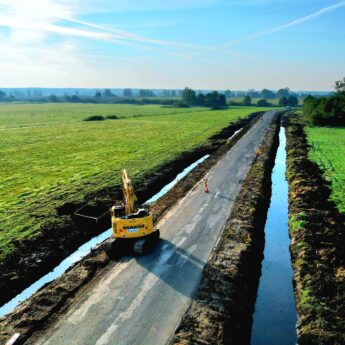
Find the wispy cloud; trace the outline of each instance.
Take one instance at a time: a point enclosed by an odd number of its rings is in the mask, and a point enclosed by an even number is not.
[[[102,11],[102,8],[105,12],[110,6],[114,12],[131,12],[154,11],[177,10],[184,10],[213,6],[227,1],[222,0],[169,0],[171,1],[163,0],[130,0],[132,1],[124,0],[101,0],[97,1],[94,1],[94,3],[89,4],[89,8],[95,11]]]
[[[23,83],[28,79],[27,85],[37,84],[37,79],[51,79],[54,74],[56,81],[67,76],[77,70],[82,74],[89,73],[95,61],[102,61],[102,66],[111,61],[119,64],[121,58],[116,54],[105,57],[94,51],[85,48],[88,44],[86,40],[105,42],[109,44],[129,46],[137,50],[154,51],[160,50],[160,54],[151,54],[155,56],[168,56],[180,58],[185,52],[196,51],[201,51],[208,48],[196,45],[152,38],[104,25],[100,25],[79,19],[85,8],[85,3],[80,0],[0,0],[0,37],[1,50],[0,52],[1,82],[10,83],[14,75],[20,75]],[[31,82],[30,75],[35,77]],[[6,27],[6,31],[1,30]],[[99,58],[94,57],[98,54]]]
[[[189,44],[164,40],[160,40],[131,33],[127,31],[95,24],[77,19],[75,15],[75,6],[66,6],[65,1],[53,0],[34,0],[30,1],[20,0],[0,0],[0,9],[4,13],[0,15],[0,26],[15,30],[35,32],[42,32],[64,36],[84,38],[95,40],[108,41],[114,44],[136,43],[140,45],[153,45],[170,49],[206,49],[205,47]],[[63,25],[61,21],[80,25],[79,28]]]

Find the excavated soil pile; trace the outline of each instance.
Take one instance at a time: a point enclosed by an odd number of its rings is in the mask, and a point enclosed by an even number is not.
[[[264,228],[271,195],[271,175],[279,140],[279,126],[277,120],[271,127],[267,134],[238,196],[220,242],[209,262],[204,268],[202,280],[194,300],[177,330],[172,341],[173,344],[249,344],[252,319],[260,273],[264,239]]]
[[[98,222],[83,220],[74,216],[74,212],[84,205],[86,201],[73,203],[67,203],[57,209],[57,216],[51,220],[50,226],[42,230],[38,237],[16,243],[16,250],[8,260],[0,263],[0,305],[4,304],[42,276],[50,271],[64,259],[72,253],[81,245],[110,227],[110,217],[106,216]],[[135,183],[138,198],[142,201],[147,200],[155,194],[185,168],[206,154],[211,154],[226,146],[228,150],[230,145],[226,145],[227,139],[237,130],[250,124],[254,118],[262,113],[254,113],[248,117],[230,125],[209,139],[207,143],[191,152],[183,153],[173,161],[167,163]],[[85,201],[94,200],[97,195],[97,204],[90,203],[87,210],[93,217],[104,213],[104,209],[110,208],[113,200],[122,200],[121,186],[113,186],[96,192],[92,195],[85,195]],[[242,131],[239,136],[243,135]]]
[[[308,159],[308,152],[309,148],[303,127],[295,117],[286,120],[285,124],[287,131],[287,177],[289,184],[289,225],[291,240],[291,251],[294,270],[295,292],[299,321],[297,326],[299,344],[317,344],[324,345],[345,344],[345,217],[338,212],[336,206],[330,199],[330,186],[322,177],[322,172],[318,165]]]
[[[43,287],[35,294],[19,306],[15,311],[0,319],[0,344],[5,343],[11,335],[17,332],[22,334],[18,344],[26,342],[31,335],[46,326],[61,314],[74,299],[86,289],[92,278],[102,273],[107,265],[111,268],[107,257],[104,253],[104,248],[110,241],[106,241],[78,263],[72,267],[62,276]],[[210,157],[190,172],[187,176],[182,179],[165,195],[151,206],[155,221],[159,220],[165,212],[187,193],[207,172],[220,158],[227,153],[239,138],[245,134],[259,118],[260,113],[255,113],[248,118],[228,127],[215,136],[202,148],[198,149],[199,154],[190,159],[191,154],[186,156],[187,165],[183,160],[173,164],[174,168],[162,167],[159,172],[148,178],[140,185],[136,186],[140,200],[146,200],[161,189],[167,181],[165,173],[174,169],[176,175],[177,165],[180,171],[193,162],[207,153],[211,153]],[[236,138],[230,142],[226,140],[238,129],[244,127]],[[150,185],[153,190],[149,192]]]

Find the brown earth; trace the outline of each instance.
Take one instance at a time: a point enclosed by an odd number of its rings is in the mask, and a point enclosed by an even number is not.
[[[4,343],[13,333],[18,332],[23,334],[19,343],[30,343],[29,337],[35,332],[39,332],[63,312],[71,302],[92,285],[94,276],[104,273],[104,269],[111,269],[117,262],[110,262],[103,249],[108,245],[109,241],[105,242],[93,250],[89,255],[69,269],[65,274],[43,287],[30,298],[17,307],[14,312],[0,319],[0,343]],[[155,221],[159,220],[167,210],[186,194],[207,172],[223,155],[227,153],[238,139],[247,132],[252,125],[258,120],[261,113],[256,113],[247,118],[229,126],[216,135],[210,138],[207,144],[191,153],[183,155],[176,161],[164,166],[152,176],[136,186],[140,200],[146,200],[157,192],[187,166],[207,153],[212,154],[209,158],[192,170],[187,176],[182,179],[166,194],[151,206]],[[98,224],[97,231],[92,231],[93,235],[109,228],[109,224]],[[236,130],[243,127],[244,128],[232,141],[227,140]],[[74,211],[80,205],[67,205],[63,211]],[[42,248],[38,242],[38,253]],[[80,243],[72,248],[78,248]],[[106,200],[106,193],[102,197]],[[63,241],[70,241],[69,237]],[[49,260],[49,251],[46,259]],[[17,275],[21,274],[19,269]]]
[[[299,320],[297,325],[298,335],[298,344],[313,344],[326,345],[345,344],[345,217],[339,213],[335,205],[330,199],[330,185],[322,178],[322,172],[318,165],[308,159],[308,152],[310,148],[307,143],[307,138],[299,118],[292,116],[285,121],[287,140],[287,170],[286,174],[289,184],[289,226],[291,241],[291,250],[294,272],[295,294]]]
[[[51,221],[50,227],[44,228],[38,237],[16,243],[16,250],[6,262],[0,262],[0,305],[3,305],[38,279],[49,272],[63,260],[77,249],[81,245],[110,227],[110,217],[104,216],[101,222],[83,221],[73,215],[85,202],[65,204],[57,210],[57,218]],[[183,153],[173,161],[166,163],[134,185],[140,202],[147,200],[173,179],[179,173],[191,164],[206,154],[215,153],[225,147],[228,151],[227,139],[237,130],[246,126],[261,113],[253,113],[248,117],[230,125],[209,139],[207,143],[192,151]],[[89,212],[97,214],[100,210],[109,209],[112,205],[112,199],[122,200],[121,186],[112,187],[97,192],[98,204],[89,208]],[[87,195],[84,200],[93,200],[97,195]],[[173,200],[163,207],[165,209],[175,202]],[[241,131],[239,138],[246,131]]]
[[[250,342],[252,320],[261,268],[264,240],[264,228],[271,195],[271,175],[279,140],[279,123],[275,121],[266,136],[255,160],[243,184],[218,246],[204,269],[202,279],[194,300],[177,330],[171,344],[239,344],[244,345]]]

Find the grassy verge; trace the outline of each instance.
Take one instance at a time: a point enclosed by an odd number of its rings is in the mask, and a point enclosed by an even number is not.
[[[327,181],[330,181],[332,189],[331,198],[336,204],[340,212],[345,212],[345,128],[335,127],[307,127],[306,131],[308,142],[313,148],[309,151],[310,158],[320,166],[324,173],[323,175]]]

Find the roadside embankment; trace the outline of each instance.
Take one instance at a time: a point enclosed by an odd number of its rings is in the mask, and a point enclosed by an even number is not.
[[[117,263],[109,263],[109,260],[104,253],[103,248],[108,243],[106,242],[96,248],[87,256],[68,270],[68,271],[59,278],[53,281],[42,288],[30,298],[17,307],[14,312],[9,314],[0,320],[0,343],[6,341],[13,333],[18,332],[22,334],[21,341],[30,343],[29,337],[35,332],[37,332],[49,322],[55,319],[51,316],[58,317],[60,310],[61,314],[68,306],[71,303],[81,295],[93,280],[92,278],[102,273],[104,269],[110,268]],[[200,154],[211,153],[210,157],[190,172],[187,176],[182,179],[165,195],[152,205],[155,220],[160,219],[164,213],[189,191],[226,152],[228,152],[234,144],[255,122],[254,116],[244,122],[237,123],[224,130],[219,134],[211,138]],[[139,191],[138,195],[141,201],[147,199],[159,190],[164,184],[158,181],[164,181],[165,177],[163,168],[157,174],[147,179],[147,183],[140,186],[136,186]],[[186,166],[185,162],[181,160],[179,164],[175,163],[171,169],[180,170]],[[244,126],[246,127],[231,141],[227,140],[235,131]],[[153,188],[150,192],[150,184]],[[195,156],[196,159],[200,157]]]
[[[289,228],[291,240],[291,253],[293,262],[296,304],[299,317],[297,327],[299,344],[320,344],[324,345],[345,344],[345,216],[339,213],[335,205],[330,199],[330,186],[322,177],[322,172],[317,164],[309,160],[308,155],[309,147],[304,129],[298,117],[292,116],[285,120],[287,143],[287,169],[286,174],[289,185]]]
[[[264,228],[271,195],[271,175],[279,142],[279,128],[278,119],[276,119],[267,133],[259,150],[256,158],[242,186],[224,230],[223,234],[208,263],[203,270],[203,276],[198,290],[191,306],[176,331],[172,340],[172,344],[249,344],[252,319],[260,273],[261,262],[264,243]]]

